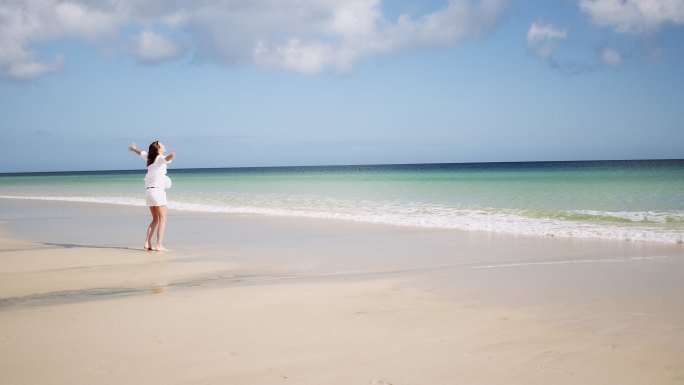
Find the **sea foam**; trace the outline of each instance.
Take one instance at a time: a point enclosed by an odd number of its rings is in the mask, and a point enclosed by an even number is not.
[[[585,210],[561,215],[557,212],[544,216],[537,213],[533,216],[527,215],[525,210],[450,207],[418,202],[327,200],[310,199],[306,202],[269,202],[262,199],[256,204],[240,201],[230,203],[220,202],[194,202],[179,200],[169,202],[169,209],[181,211],[235,214],[248,214],[287,217],[318,218],[425,228],[446,229],[567,238],[584,238],[665,243],[684,243],[684,232],[675,227],[671,228],[666,225],[671,222],[684,220],[684,212],[660,213],[591,211]],[[111,204],[130,206],[145,206],[144,200],[130,197],[92,196],[19,196],[5,195],[0,198]],[[578,213],[583,220],[571,220]],[[622,221],[611,221],[604,218],[616,218]]]

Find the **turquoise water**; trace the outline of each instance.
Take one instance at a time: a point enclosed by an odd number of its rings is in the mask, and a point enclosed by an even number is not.
[[[226,169],[169,169],[174,185],[168,192],[170,209],[177,210],[327,218],[408,226],[582,238],[597,238],[668,243],[682,243],[684,236],[684,161],[556,162],[314,167]],[[95,202],[125,205],[144,205],[142,180],[145,170],[78,173],[57,173],[0,175],[0,197]]]

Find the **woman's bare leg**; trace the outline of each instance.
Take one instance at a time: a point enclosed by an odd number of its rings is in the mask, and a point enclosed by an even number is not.
[[[158,211],[159,207],[157,206],[151,206],[149,207],[152,217],[152,221],[148,227],[147,232],[146,241],[144,246],[145,250],[152,250],[151,243],[152,245],[152,238],[154,233],[158,226],[159,222],[159,215]]]
[[[158,219],[157,236],[157,244],[156,251],[169,251],[163,245],[163,241],[167,216],[167,206],[157,206]]]

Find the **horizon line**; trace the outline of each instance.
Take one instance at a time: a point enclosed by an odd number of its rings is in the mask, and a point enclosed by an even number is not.
[[[471,166],[480,165],[528,164],[569,163],[604,162],[638,162],[655,161],[659,162],[676,161],[684,161],[684,158],[663,158],[661,159],[606,159],[584,160],[548,160],[526,161],[495,161],[473,162],[438,162],[416,163],[386,163],[364,164],[339,164],[317,165],[295,165],[273,166],[247,166],[225,167],[198,167],[176,168],[169,169],[169,171],[216,170],[246,170],[300,168],[321,169],[335,167],[384,167],[393,166],[397,167],[406,166],[432,166],[457,165],[467,165]],[[145,171],[144,167],[134,169],[111,169],[89,170],[35,171],[0,172],[0,177],[5,176],[47,175],[50,174],[86,174],[91,173],[114,172],[131,173]]]

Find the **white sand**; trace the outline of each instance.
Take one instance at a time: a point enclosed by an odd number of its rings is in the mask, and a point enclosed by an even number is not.
[[[176,252],[165,254],[133,250],[135,242],[115,244],[125,236],[111,227],[127,214],[107,207],[74,205],[68,218],[58,213],[31,221],[10,218],[0,239],[0,384],[404,384],[684,384],[684,305],[681,299],[684,264],[680,248],[608,243],[590,243],[463,234],[452,237],[446,233],[330,222],[212,216],[171,216]],[[104,241],[85,229],[95,214],[113,241]],[[32,228],[31,242],[16,239],[23,228]],[[181,237],[204,225],[205,231],[194,239]],[[213,231],[231,235],[212,243]]]

